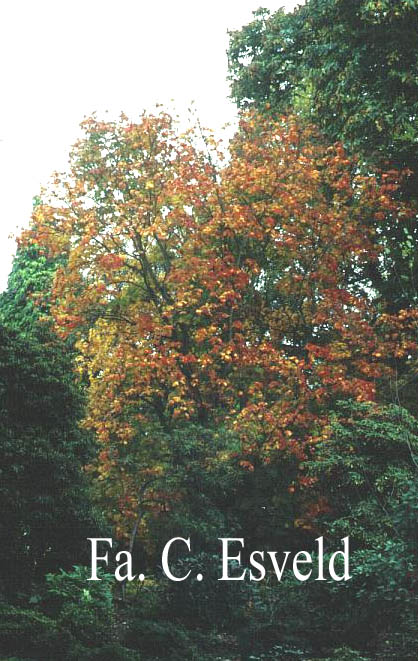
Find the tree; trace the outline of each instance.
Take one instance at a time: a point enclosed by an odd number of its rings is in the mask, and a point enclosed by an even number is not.
[[[254,21],[241,30],[231,33],[229,55],[232,95],[239,105],[256,104],[260,106],[268,103],[279,112],[289,112],[301,107],[314,123],[323,129],[331,141],[341,140],[355,153],[364,154],[370,161],[391,161],[396,167],[417,170],[415,143],[418,106],[418,88],[416,77],[418,62],[415,46],[418,29],[418,3],[413,0],[308,0],[291,14],[285,14],[282,9],[272,15],[266,10],[256,11]]]
[[[56,267],[56,263],[40,253],[36,245],[19,249],[13,261],[12,270],[9,276],[7,289],[0,296],[0,317],[3,323],[12,327],[22,335],[32,334],[35,328],[39,328],[39,318],[47,313],[47,306],[45,302],[46,293],[50,290]],[[37,304],[38,297],[42,298],[41,305]]]
[[[322,518],[327,528],[327,535],[339,539],[349,534],[355,548],[379,548],[383,543],[392,538],[405,541],[409,544],[413,542],[413,525],[408,531],[397,524],[398,512],[406,495],[418,478],[417,454],[418,450],[418,430],[416,418],[397,405],[383,406],[375,404],[347,401],[339,402],[331,416],[332,431],[328,440],[317,445],[315,460],[306,464],[307,470],[317,478],[315,487],[321,495],[327,498],[331,508]]]
[[[306,470],[317,480],[312,490],[327,500],[330,507],[315,518],[316,528],[329,542],[350,536],[352,579],[341,591],[336,585],[317,591],[313,590],[311,608],[326,609],[332,605],[333,617],[327,635],[363,650],[366,646],[373,649],[374,658],[386,653],[396,658],[413,658],[417,644],[418,580],[416,565],[417,544],[418,476],[418,428],[416,419],[401,407],[346,401],[339,402],[331,416],[331,432],[328,439],[316,445],[315,460],[306,463]]]
[[[3,587],[29,589],[31,579],[40,580],[43,572],[87,559],[86,537],[99,528],[99,519],[92,506],[90,489],[81,469],[93,454],[92,437],[77,428],[83,409],[83,400],[80,389],[75,382],[69,346],[65,346],[51,331],[51,324],[48,320],[48,297],[57,264],[56,260],[50,260],[35,246],[18,248],[6,290],[0,297],[1,342],[0,359],[0,405],[2,413],[1,483],[2,539],[1,559]]]
[[[99,527],[92,510],[89,491],[81,469],[91,455],[92,447],[87,435],[80,432],[76,423],[81,413],[80,398],[71,381],[71,372],[67,361],[60,350],[50,345],[46,346],[29,338],[22,339],[13,331],[1,326],[0,375],[1,442],[1,487],[0,492],[2,516],[1,527],[1,582],[15,591],[19,585],[28,589],[30,580],[41,577],[45,571],[68,565],[87,558],[86,537]]]
[[[22,239],[24,246],[34,242],[50,258],[63,258],[54,281],[51,310],[57,328],[64,337],[73,332],[78,338],[79,368],[89,375],[89,410],[84,424],[95,431],[102,448],[94,470],[107,493],[107,507],[121,535],[130,536],[131,520],[138,508],[138,493],[151,474],[163,472],[172,430],[188,421],[204,426],[225,424],[236,431],[244,455],[242,470],[253,470],[279,453],[290,453],[302,460],[327,429],[326,407],[340,395],[369,400],[375,396],[376,378],[386,373],[386,337],[379,333],[376,312],[352,277],[364,261],[378,257],[372,226],[374,219],[390,213],[401,222],[408,209],[388,196],[393,184],[359,176],[340,145],[325,147],[315,131],[294,119],[270,121],[252,115],[243,118],[226,166],[221,166],[223,154],[211,135],[203,136],[210,155],[200,149],[194,131],[178,137],[169,116],[143,116],[137,125],[122,117],[119,123],[104,123],[92,118],[83,123],[87,135],[74,147],[70,175],[59,179],[55,196],[35,209],[32,226]],[[415,342],[409,337],[406,350],[414,352]],[[392,336],[391,353],[398,348],[396,337]]]
[[[416,154],[418,99],[416,39],[418,34],[418,3],[414,0],[309,0],[289,15],[281,10],[271,15],[265,9],[255,13],[254,22],[231,34],[229,52],[229,65],[232,95],[240,107],[253,105],[272,114],[297,112],[321,128],[328,140],[342,142],[351,155],[360,155],[362,168],[367,173],[393,168],[408,171],[396,193],[407,199],[416,199],[418,167]],[[416,216],[400,226],[388,215],[387,222],[376,226],[384,250],[380,262],[368,264],[363,275],[379,294],[388,311],[395,312],[417,302],[417,231]]]

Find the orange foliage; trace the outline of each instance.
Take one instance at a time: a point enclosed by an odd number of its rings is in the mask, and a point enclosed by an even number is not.
[[[234,429],[247,456],[267,461],[272,452],[290,451],[302,459],[327,430],[326,406],[336,397],[347,396],[368,400],[375,398],[376,380],[387,372],[386,359],[401,349],[392,334],[387,340],[377,331],[382,322],[365,294],[351,288],[352,275],[365,261],[378,259],[373,223],[390,213],[400,219],[408,212],[391,200],[391,179],[380,185],[373,177],[361,178],[340,145],[325,147],[313,128],[299,125],[296,119],[284,118],[275,123],[250,115],[243,117],[223,166],[221,145],[208,134],[201,150],[195,132],[177,135],[171,118],[163,113],[132,124],[124,116],[118,124],[88,120],[83,124],[87,136],[74,147],[70,175],[60,178],[56,196],[36,209],[31,228],[21,240],[35,242],[53,254],[65,255],[65,265],[58,270],[54,284],[52,313],[59,334],[75,333],[79,352],[78,366],[89,378],[89,406],[86,425],[94,429],[103,448],[97,464],[101,479],[118,476],[125,497],[122,510],[130,513],[135,506],[135,485],[122,473],[121,450],[133,444],[140,428],[168,430],[189,420],[205,424],[225,424]],[[405,350],[416,350],[416,343],[409,342]],[[241,464],[247,470],[253,469],[249,460]]]

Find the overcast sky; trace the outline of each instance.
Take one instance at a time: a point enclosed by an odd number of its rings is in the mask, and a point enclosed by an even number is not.
[[[107,109],[112,119],[123,111],[133,118],[157,102],[168,104],[173,98],[178,114],[183,115],[193,100],[202,124],[217,130],[236,116],[235,106],[228,100],[227,65],[226,51],[228,42],[227,30],[237,29],[251,20],[253,11],[260,5],[274,11],[282,6],[290,10],[303,1],[237,0],[82,0],[0,0],[1,103],[0,108],[0,291],[5,287],[16,243],[8,236],[28,224],[34,197],[53,171],[65,168],[69,149],[79,134],[78,126],[83,117],[96,111],[102,117]]]

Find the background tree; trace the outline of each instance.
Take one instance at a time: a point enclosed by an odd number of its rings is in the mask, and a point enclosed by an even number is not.
[[[12,327],[22,335],[30,335],[36,328],[40,330],[39,318],[47,313],[46,296],[51,287],[56,267],[56,263],[40,253],[39,249],[35,245],[30,247],[18,249],[12,265],[12,270],[9,276],[7,288],[0,296],[0,313],[2,322]],[[39,297],[43,298],[39,305],[37,301]]]
[[[81,400],[71,380],[71,368],[59,347],[43,344],[27,337],[23,339],[10,329],[1,326],[0,373],[1,442],[1,562],[2,589],[14,591],[29,585],[31,580],[40,580],[45,572],[68,566],[87,558],[86,539],[99,526],[92,511],[89,490],[81,469],[91,455],[92,445],[86,434],[79,431],[77,423],[81,413]]]
[[[372,162],[390,161],[395,167],[417,171],[416,151],[418,99],[416,38],[418,30],[418,4],[415,0],[308,0],[292,13],[257,11],[253,22],[230,35],[229,60],[232,95],[239,105],[257,104],[260,108],[269,103],[277,112],[287,113],[299,108],[334,141],[341,140],[354,153],[359,153]]]
[[[416,155],[418,95],[418,60],[415,46],[418,36],[418,5],[416,0],[308,0],[304,5],[287,14],[282,10],[272,14],[265,10],[259,10],[250,24],[230,34],[229,63],[232,96],[240,107],[255,106],[268,115],[296,112],[307,121],[315,123],[330,142],[340,139],[351,156],[358,155],[357,167],[361,168],[365,176],[392,177],[394,185],[390,195],[410,202],[416,210],[400,224],[390,212],[375,221],[375,236],[381,247],[380,260],[369,260],[354,274],[355,281],[364,285],[373,296],[375,305],[391,314],[416,308],[417,301],[418,253],[417,217],[416,213],[418,172]],[[416,414],[417,406],[413,393],[416,388],[416,368],[409,359],[399,356],[391,363],[397,378],[385,384],[387,400],[401,403]],[[396,184],[396,170],[403,173]]]
[[[1,343],[0,358],[1,458],[1,550],[2,586],[12,591],[29,589],[31,581],[41,581],[45,572],[65,567],[87,559],[86,537],[99,528],[99,518],[92,505],[91,492],[82,469],[94,452],[92,436],[80,430],[78,425],[83,413],[83,399],[80,388],[75,379],[69,344],[64,345],[51,330],[48,299],[58,260],[51,260],[36,246],[18,247],[6,290],[0,297]]]
[[[312,598],[316,600],[318,607],[332,604],[334,614],[328,635],[352,645],[354,638],[359,646],[374,648],[374,655],[392,654],[409,658],[418,639],[417,615],[418,611],[417,535],[418,437],[417,421],[406,410],[394,405],[386,406],[348,401],[339,402],[332,416],[330,439],[316,445],[316,458],[307,467],[309,474],[317,478],[314,488],[331,506],[316,518],[316,524],[327,540],[338,540],[347,535],[350,539],[353,577],[343,590],[336,589],[313,591]]]
[[[330,141],[340,140],[352,155],[359,154],[366,173],[377,168],[405,170],[410,171],[397,194],[416,201],[418,168],[416,154],[418,98],[416,42],[418,34],[418,3],[414,0],[309,0],[292,13],[286,14],[281,10],[271,15],[265,10],[256,11],[254,21],[230,36],[229,63],[232,96],[241,107],[252,105],[274,114],[298,112],[319,127]],[[416,217],[400,226],[389,215],[386,223],[377,227],[384,250],[380,264],[369,264],[364,274],[382,298],[387,310],[394,311],[417,301],[417,228]]]

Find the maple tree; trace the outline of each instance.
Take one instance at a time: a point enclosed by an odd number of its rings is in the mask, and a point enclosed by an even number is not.
[[[77,337],[78,369],[89,378],[89,406],[84,424],[95,431],[101,447],[95,468],[119,534],[129,536],[146,485],[146,501],[158,509],[168,497],[159,485],[166,472],[171,430],[188,422],[204,425],[227,424],[241,440],[242,469],[251,471],[278,452],[291,453],[302,461],[328,432],[327,408],[339,397],[373,400],[378,379],[388,372],[388,359],[400,346],[399,334],[391,334],[391,317],[381,320],[366,291],[356,284],[355,274],[364,262],[379,259],[374,225],[390,213],[400,224],[409,214],[407,206],[393,200],[398,174],[392,171],[383,181],[360,176],[339,143],[327,148],[315,130],[291,117],[270,121],[253,114],[243,115],[228,155],[210,133],[200,134],[196,128],[179,135],[171,118],[163,112],[143,117],[136,125],[123,116],[119,122],[102,122],[92,117],[84,122],[85,137],[74,146],[69,175],[56,176],[55,187],[34,210],[31,228],[21,238],[23,244],[34,242],[52,258],[59,255],[63,264],[57,269],[51,299],[51,312],[60,335]],[[403,351],[414,352],[416,344],[408,333]],[[388,333],[378,332],[384,321]],[[309,478],[301,476],[299,482],[309,484]]]

